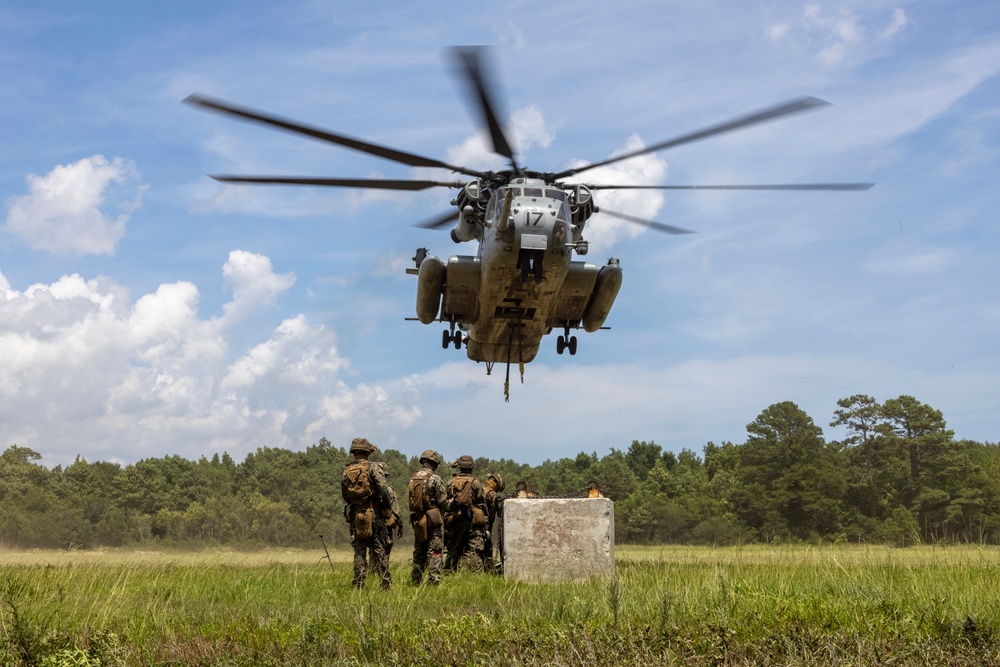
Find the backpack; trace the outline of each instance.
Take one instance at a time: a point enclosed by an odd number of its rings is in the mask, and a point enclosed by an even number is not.
[[[458,506],[465,508],[471,508],[473,503],[473,483],[476,479],[470,475],[461,475],[453,478],[452,483],[453,495],[454,503]]]
[[[415,513],[424,512],[432,506],[427,491],[427,476],[418,471],[411,478],[409,482],[408,494],[409,498],[409,507],[410,511]]]
[[[352,463],[347,466],[342,477],[342,493],[345,500],[352,505],[360,504],[368,500],[373,495],[373,491],[368,467],[369,463],[363,460]]]

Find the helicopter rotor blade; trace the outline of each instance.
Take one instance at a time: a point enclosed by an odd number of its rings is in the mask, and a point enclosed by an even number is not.
[[[801,184],[762,184],[740,185],[615,185],[611,184],[603,185],[584,185],[591,190],[626,189],[669,190],[742,190],[777,191],[863,191],[871,189],[875,184],[871,183],[805,183]]]
[[[618,212],[608,210],[602,207],[597,212],[615,217],[663,232],[676,235],[697,233],[694,231],[641,218]]]
[[[504,133],[495,110],[494,98],[492,91],[495,87],[491,85],[491,77],[486,76],[485,59],[486,48],[482,47],[453,47],[452,52],[462,69],[478,104],[480,112],[488,128],[493,146],[493,152],[509,159],[515,170],[520,171],[509,143]]]
[[[436,217],[417,224],[415,226],[420,228],[431,229],[435,229],[443,227],[452,222],[459,219],[459,212],[454,210],[450,210]]]
[[[658,152],[663,150],[779,118],[830,104],[815,97],[805,97],[768,108],[690,133],[640,149],[610,158],[606,160],[553,174],[553,179],[559,179],[574,175],[594,168],[614,163],[642,155]]]
[[[383,146],[282,118],[251,109],[237,106],[216,99],[194,94],[182,100],[186,103],[247,120],[272,126],[332,143],[399,163],[415,167],[441,168],[475,177],[483,177],[483,172],[448,164],[438,160]]]
[[[360,179],[352,178],[324,178],[302,177],[260,176],[210,175],[214,180],[225,183],[266,184],[291,185],[305,185],[331,187],[344,187],[370,189],[417,191],[434,187],[462,188],[465,184],[461,182],[452,182],[425,180]]]

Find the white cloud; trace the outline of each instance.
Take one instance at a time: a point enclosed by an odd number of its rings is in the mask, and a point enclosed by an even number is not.
[[[906,13],[902,8],[895,8],[890,24],[881,32],[881,36],[885,38],[889,38],[893,37],[902,31],[909,23],[909,18]]]
[[[279,275],[273,272],[271,262],[268,257],[239,250],[233,250],[222,270],[227,284],[234,292],[233,300],[224,307],[224,324],[231,325],[240,321],[251,311],[257,310],[262,306],[272,305],[279,294],[290,288],[295,283],[295,275],[291,273]]]
[[[524,156],[533,146],[548,147],[556,136],[548,127],[541,111],[536,106],[528,106],[514,110],[504,131],[518,160],[523,161]],[[508,167],[506,159],[492,153],[491,143],[486,129],[482,129],[467,138],[460,144],[448,148],[446,161],[452,164],[483,170],[496,170]]]
[[[125,232],[125,227],[132,213],[139,208],[147,186],[139,183],[140,176],[133,163],[117,156],[110,163],[103,155],[96,155],[68,165],[60,165],[44,176],[30,174],[26,178],[30,193],[10,198],[5,229],[34,248],[60,254],[112,254]]]
[[[204,317],[198,313],[199,289],[190,282],[164,284],[130,304],[123,289],[104,280],[86,280],[73,274],[48,285],[36,284],[19,293],[0,275],[0,439],[41,451],[49,464],[71,460],[78,452],[91,458],[158,455],[172,452],[193,458],[222,447],[237,456],[260,446],[299,447],[325,436],[336,439],[344,427],[362,429],[374,418],[384,430],[405,430],[420,414],[410,398],[400,402],[397,393],[376,385],[351,386],[340,377],[349,362],[339,354],[334,332],[302,315],[286,318],[267,338],[233,361],[229,355],[234,322],[270,305],[295,279],[273,273],[268,257],[234,250],[222,270],[234,295],[219,317]]]
[[[860,18],[851,11],[843,7],[835,12],[827,12],[817,3],[807,3],[800,17],[774,21],[765,28],[767,36],[774,42],[785,45],[797,52],[812,55],[825,67],[835,67],[863,53],[865,45],[865,28]],[[888,30],[892,30],[894,34],[904,26],[906,21],[905,13],[897,9]]]
[[[663,184],[667,174],[667,163],[655,154],[647,154],[589,170],[578,177],[581,182],[603,185],[650,185]],[[663,192],[658,190],[627,190],[608,189],[595,191],[594,197],[598,207],[648,220],[654,220],[663,206],[664,198]],[[586,225],[584,236],[594,249],[609,250],[622,235],[633,238],[644,232],[646,227],[612,216],[597,214]],[[627,141],[624,147],[614,154],[621,154],[641,149],[645,145],[639,136],[633,135]],[[573,168],[584,166],[587,162],[577,161],[569,166]]]

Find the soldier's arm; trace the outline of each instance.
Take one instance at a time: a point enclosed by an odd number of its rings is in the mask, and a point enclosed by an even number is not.
[[[476,479],[473,484],[473,505],[477,505],[481,507],[485,513],[488,509],[484,489],[481,483]]]
[[[450,508],[450,501],[443,480],[437,475],[431,478],[430,490],[436,506],[443,512],[448,512]]]
[[[397,518],[401,517],[401,511],[397,495],[387,486],[390,491],[389,495],[390,497],[390,508],[392,512]]]
[[[374,495],[379,503],[385,506],[390,506],[391,502],[386,479],[379,466],[369,466],[369,471],[374,489]]]

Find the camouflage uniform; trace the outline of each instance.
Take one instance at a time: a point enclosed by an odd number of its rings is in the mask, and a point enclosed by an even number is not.
[[[425,570],[430,584],[440,583],[444,545],[444,525],[431,528],[427,527],[426,539],[414,542],[413,563],[411,574],[412,581],[416,586],[422,583]],[[411,484],[417,480],[422,481],[426,497],[432,507],[436,507],[442,514],[442,518],[448,507],[445,483],[435,472],[441,460],[440,454],[432,450],[427,450],[419,457],[422,467],[411,476]],[[410,521],[412,525],[424,518],[426,513],[420,509],[411,506]]]
[[[483,568],[483,557],[485,534],[485,519],[488,513],[483,486],[472,474],[474,463],[471,456],[463,455],[451,466],[460,470],[449,483],[447,495],[450,506],[445,522],[447,539],[447,557],[445,565],[446,570],[467,569],[480,572]],[[471,507],[462,507],[458,501],[459,484],[464,482],[468,478],[472,493]],[[473,525],[473,509],[477,509],[482,513],[483,525]]]
[[[388,487],[384,474],[378,465],[372,463],[367,465],[372,494],[370,502],[374,510],[372,525],[372,536],[366,539],[357,537],[356,533],[355,518],[359,507],[364,505],[352,505],[344,492],[344,499],[348,504],[345,508],[345,517],[350,525],[351,544],[354,550],[354,567],[353,586],[358,589],[363,588],[367,575],[369,561],[379,577],[381,588],[386,589],[391,586],[387,546],[387,528],[380,507],[389,503]],[[347,464],[347,468],[367,461],[368,455],[377,448],[364,438],[355,438],[350,448],[350,452],[355,455],[355,460]]]
[[[386,489],[389,500],[388,504],[381,508],[381,515],[386,524],[385,539],[385,546],[386,560],[389,561],[391,557],[391,551],[394,545],[394,532],[396,537],[402,537],[402,530],[401,511],[397,495],[387,480],[386,485]],[[384,477],[388,480],[388,466],[384,461],[374,464],[381,469]]]
[[[483,487],[486,504],[488,512],[484,550],[484,558],[486,567],[497,571],[502,570],[503,558],[503,522],[502,505],[506,496],[499,495],[504,489],[504,482],[500,474],[490,473]],[[494,547],[496,548],[497,560],[494,560]]]

